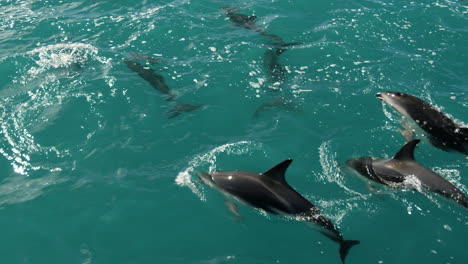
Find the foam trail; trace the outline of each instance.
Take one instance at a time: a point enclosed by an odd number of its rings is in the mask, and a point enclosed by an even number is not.
[[[85,82],[79,78],[75,78],[77,72],[81,70],[83,65],[92,67],[96,65],[102,66],[103,74],[107,75],[112,60],[98,55],[98,49],[90,44],[80,43],[62,43],[38,47],[21,55],[30,61],[20,68],[21,76],[15,79],[7,89],[2,89],[0,93],[0,117],[3,121],[0,125],[0,135],[4,138],[0,142],[0,154],[9,160],[15,172],[26,176],[29,171],[45,170],[52,171],[63,169],[63,158],[72,155],[73,149],[61,146],[46,146],[37,140],[35,134],[47,128],[62,113],[65,102],[70,98],[85,97],[89,107],[89,111],[95,115],[100,116],[95,107],[101,100],[103,94],[83,91],[81,88]],[[34,158],[39,155],[46,158],[49,162],[41,164]],[[61,81],[66,78],[72,74],[73,80]],[[102,76],[106,81],[108,76]]]
[[[336,160],[336,154],[330,151],[330,141],[325,141],[327,142],[323,142],[319,148],[319,152],[320,162],[323,172],[319,177],[323,180],[330,182],[334,182],[344,189],[350,193],[361,196],[363,195],[350,189],[343,184],[343,176],[339,175],[342,173],[338,164]]]

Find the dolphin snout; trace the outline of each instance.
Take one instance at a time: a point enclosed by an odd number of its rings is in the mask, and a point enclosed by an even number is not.
[[[351,168],[355,168],[356,164],[356,160],[354,159],[350,159],[346,161],[346,165]]]
[[[383,98],[382,93],[378,92],[380,93],[375,94],[377,95],[375,96],[381,100],[383,100],[382,96]]]
[[[208,173],[202,172],[199,175],[198,180],[210,186],[214,184],[213,183],[212,175]]]

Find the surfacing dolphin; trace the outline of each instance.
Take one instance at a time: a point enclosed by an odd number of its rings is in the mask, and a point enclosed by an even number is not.
[[[156,70],[149,67],[143,65],[133,60],[126,59],[124,62],[130,70],[137,73],[138,75],[146,81],[154,88],[160,92],[164,94],[168,95],[167,101],[172,101],[177,105],[167,112],[169,118],[173,118],[179,115],[183,112],[190,112],[197,109],[202,106],[196,105],[192,105],[179,102],[175,100],[176,95],[173,92],[166,84],[162,75],[157,74]]]
[[[423,129],[428,136],[428,138],[432,145],[445,151],[456,151],[468,155],[468,127],[464,127],[456,123],[445,114],[432,105],[414,96],[399,92],[383,92],[376,95],[381,100],[389,105],[402,115],[414,121],[419,127]]]
[[[253,207],[263,210],[269,213],[277,215],[282,214],[297,216],[306,221],[313,223],[321,228],[320,232],[330,239],[339,244],[339,250],[341,261],[344,263],[350,248],[361,242],[354,240],[344,240],[342,235],[329,219],[320,214],[320,210],[293,189],[285,180],[285,173],[293,159],[288,159],[278,164],[264,173],[257,173],[245,171],[222,171],[211,173],[202,173],[200,177],[203,182],[210,186],[218,189],[222,192]]]
[[[223,8],[226,15],[231,22],[240,27],[254,31],[258,33],[263,36],[268,37],[271,41],[270,45],[274,48],[278,49],[279,53],[278,55],[285,51],[286,51],[285,47],[301,44],[300,42],[287,43],[282,40],[279,36],[265,32],[264,30],[256,25],[256,16],[249,16],[244,14],[238,13],[239,9],[234,8],[230,7]]]
[[[468,198],[456,187],[439,175],[415,161],[414,154],[414,149],[421,140],[415,139],[405,144],[393,158],[386,159],[382,158],[375,159],[368,157],[363,157],[355,159],[351,159],[346,162],[348,166],[352,168],[365,177],[375,182],[393,187],[401,188],[414,187],[414,185],[409,185],[407,181],[411,177],[415,177],[420,181],[421,185],[431,191],[453,200],[468,209]]]

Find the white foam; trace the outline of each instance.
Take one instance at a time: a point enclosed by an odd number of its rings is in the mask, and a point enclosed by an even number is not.
[[[33,59],[34,63],[32,67],[28,64],[19,78],[15,80],[10,88],[2,90],[0,109],[0,117],[3,121],[0,125],[0,134],[6,139],[2,145],[0,153],[8,159],[16,173],[26,175],[31,171],[42,169],[50,171],[56,171],[62,169],[57,166],[64,166],[60,159],[70,155],[70,150],[65,147],[44,146],[35,138],[34,134],[47,128],[55,119],[59,117],[63,109],[63,103],[72,97],[85,97],[89,105],[90,111],[99,116],[95,111],[95,104],[103,101],[102,93],[86,92],[81,90],[84,81],[79,78],[70,82],[65,87],[61,81],[62,77],[80,68],[82,64],[97,62],[102,66],[103,79],[112,87],[114,78],[107,75],[111,67],[111,60],[104,57],[98,56],[98,49],[90,44],[80,43],[62,43],[38,47],[24,54],[28,59]],[[38,155],[48,158],[48,164],[34,165],[36,160],[30,158]],[[75,63],[78,67],[74,68]]]
[[[95,56],[98,52],[97,48],[91,45],[82,43],[65,43],[61,44],[57,44],[40,47],[28,52],[27,55],[38,56],[39,60],[35,61],[38,67],[33,67],[27,72],[32,78],[43,72],[51,68],[66,68],[71,66],[75,64],[83,64],[88,60],[90,56]]]
[[[44,189],[49,186],[64,182],[65,181],[63,178],[59,178],[56,174],[52,173],[47,176],[44,176],[40,178],[31,179],[31,178],[20,175],[10,177],[3,181],[0,187],[0,205],[8,204],[12,204],[19,203],[34,199],[42,194]]]
[[[336,157],[336,153],[331,151],[331,146],[330,148],[331,141],[326,141],[321,144],[319,148],[319,157],[321,166],[323,171],[319,176],[320,179],[326,181],[335,183],[350,193],[362,196],[361,194],[354,191],[345,186],[343,182],[344,180],[339,166]]]

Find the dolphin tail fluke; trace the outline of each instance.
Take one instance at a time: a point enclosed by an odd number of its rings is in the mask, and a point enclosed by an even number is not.
[[[171,94],[164,100],[170,102],[172,101],[175,101],[176,97],[176,95],[175,94]]]
[[[356,245],[360,244],[360,241],[354,240],[343,240],[340,244],[339,251],[341,260],[343,264],[345,263],[345,259],[349,252],[350,248]]]

